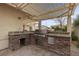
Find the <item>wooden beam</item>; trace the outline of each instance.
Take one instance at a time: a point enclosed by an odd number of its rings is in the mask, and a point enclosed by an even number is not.
[[[19,8],[25,3],[21,3],[18,7]]]
[[[72,10],[71,16],[74,11],[75,11],[76,5],[77,4],[73,3],[72,7],[71,11]]]
[[[16,7],[17,7],[16,3],[10,3],[12,4]]]
[[[65,7],[60,7],[55,9],[42,14],[36,17],[43,16],[48,15],[48,14],[57,12],[65,9],[66,7],[68,9],[70,7],[67,6]],[[74,9],[72,8],[76,5],[75,4],[71,4],[71,8]]]
[[[54,17],[43,17],[43,16],[39,18],[42,18],[43,20],[56,18],[67,16],[68,15],[64,15],[69,12],[69,10],[65,12],[58,16]],[[47,19],[45,19],[45,18],[46,18]]]
[[[18,5],[19,3],[18,4],[10,3],[15,6],[17,9],[22,9],[27,6],[29,3],[26,4],[26,3],[20,3],[20,5]],[[24,5],[25,4],[25,5]]]
[[[69,9],[67,22],[67,32],[71,33],[70,34],[71,37],[72,29],[72,25],[71,21],[72,23],[71,17],[73,10],[75,6],[75,4],[74,3],[70,3],[69,5]]]
[[[44,19],[46,18],[38,19],[34,19],[32,20],[38,21],[39,20],[43,20],[52,19],[53,20],[55,18],[66,17],[69,15],[64,15],[62,16],[52,17],[48,18]]]
[[[57,12],[65,9],[65,7],[60,7],[53,10],[49,11],[48,11],[45,13],[38,15],[41,16],[48,15],[48,14]]]
[[[55,18],[64,17],[69,15],[65,15],[63,14],[69,13],[70,10],[67,11],[67,12],[60,15],[61,16],[54,17],[46,18],[48,19]],[[71,8],[72,6],[72,9],[70,8],[72,11],[75,6],[75,4],[72,4]],[[69,8],[68,6],[67,8]],[[57,11],[58,11],[58,10],[57,9]],[[72,16],[72,13],[71,14]],[[43,15],[42,16],[43,18]],[[65,16],[63,16],[63,15],[64,15]]]
[[[70,11],[71,10],[75,7],[75,3],[70,3],[69,6]]]
[[[38,13],[40,13],[38,10],[32,7],[32,4],[30,4],[30,7]]]
[[[22,9],[23,9],[30,4],[28,3],[21,8]]]
[[[5,3],[13,7],[15,7],[17,6],[13,3]]]

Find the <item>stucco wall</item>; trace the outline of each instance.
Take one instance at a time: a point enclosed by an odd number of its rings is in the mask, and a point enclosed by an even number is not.
[[[20,19],[19,21],[18,17],[24,17],[25,15],[25,14],[13,8],[6,6],[2,6],[4,5],[0,6],[0,50],[3,49],[7,48],[9,43],[8,42],[8,32],[11,31],[18,31],[22,30],[22,23],[23,19]]]

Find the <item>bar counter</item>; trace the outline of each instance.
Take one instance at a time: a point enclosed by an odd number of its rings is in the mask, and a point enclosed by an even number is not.
[[[36,45],[38,45],[48,50],[56,53],[60,55],[68,55],[69,57],[70,53],[70,35],[68,34],[53,34],[50,33],[46,34],[34,34],[35,36]]]
[[[25,44],[28,45],[32,44],[33,46],[33,44],[41,47],[45,49],[56,53],[60,55],[68,55],[69,57],[70,53],[70,38],[71,38],[69,34],[70,33],[56,33],[58,32],[54,33],[42,33],[38,32],[40,33],[30,32],[10,32],[9,35],[9,41],[10,43],[9,44],[11,48],[11,49],[15,49],[16,51],[16,49],[20,48],[20,46],[19,39],[23,38],[27,39],[26,40]],[[16,46],[15,44],[16,42]],[[13,43],[12,44],[12,42],[13,42]],[[18,42],[18,43],[17,44],[17,42]],[[19,48],[17,48],[17,47],[18,47]]]

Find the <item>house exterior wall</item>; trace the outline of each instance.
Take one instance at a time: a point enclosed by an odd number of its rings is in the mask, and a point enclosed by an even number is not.
[[[19,11],[18,10],[6,5],[1,5],[0,8],[0,50],[7,48],[8,48],[9,43],[8,38],[8,32],[13,31],[21,31],[22,29],[22,24],[23,18],[25,15],[23,12]],[[18,17],[22,17],[22,19],[18,19]]]
[[[40,29],[38,28],[38,23],[36,22],[31,21],[28,23],[27,24],[26,23],[23,23],[26,24],[25,26],[25,30],[30,31],[30,28],[29,27],[31,27],[32,28],[32,31],[35,31],[36,29]],[[28,26],[27,26],[28,25]]]

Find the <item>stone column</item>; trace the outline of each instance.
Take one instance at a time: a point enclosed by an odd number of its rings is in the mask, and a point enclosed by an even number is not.
[[[36,29],[35,26],[36,24],[34,22],[33,26],[34,24],[34,31]]]
[[[25,24],[23,24],[23,31],[25,31]]]
[[[71,38],[72,28],[72,24],[71,13],[73,12],[70,11],[69,15],[68,13],[67,25],[67,32],[69,32],[70,36],[69,44],[70,42],[69,47],[70,47],[69,50],[71,49],[72,37]]]
[[[67,23],[67,32],[71,33],[70,34],[71,37],[72,26],[71,15],[70,16],[71,13],[68,14]],[[70,10],[70,12],[71,12],[71,11]]]
[[[39,32],[41,29],[41,20],[39,20],[38,24]]]

